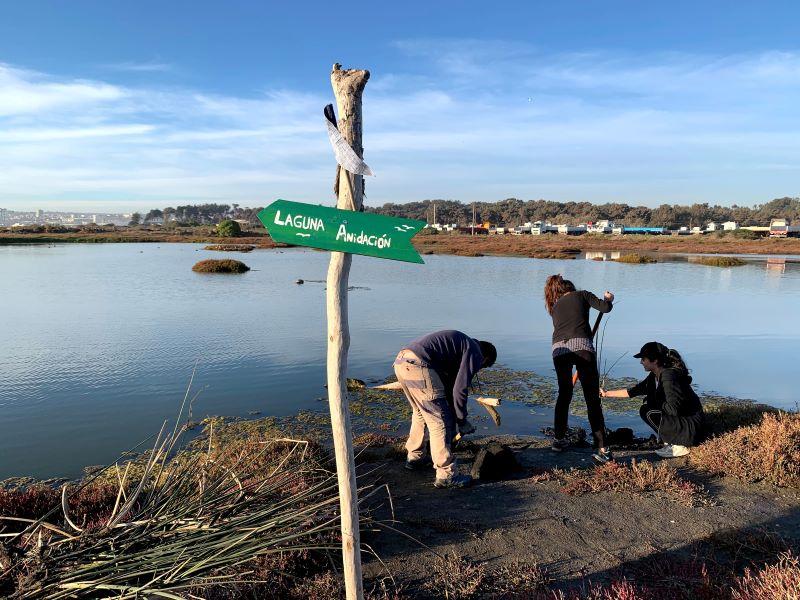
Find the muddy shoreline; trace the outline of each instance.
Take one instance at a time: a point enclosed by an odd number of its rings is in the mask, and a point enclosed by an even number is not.
[[[554,235],[538,236],[526,235],[478,236],[440,233],[436,234],[419,234],[412,242],[420,254],[437,254],[467,256],[505,256],[539,258],[573,258],[582,252],[593,251],[632,253],[713,254],[800,255],[800,238],[743,240],[728,235],[720,236],[713,234],[702,236],[601,235],[563,236]],[[82,243],[225,243],[249,244],[261,249],[268,249],[287,246],[273,242],[266,232],[252,231],[235,238],[220,238],[211,226],[172,230],[121,229],[116,231],[54,233],[18,233],[0,232],[0,245]]]

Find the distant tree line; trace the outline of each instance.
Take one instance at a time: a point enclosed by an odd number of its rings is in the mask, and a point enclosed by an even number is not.
[[[474,203],[477,223],[489,221],[493,224],[510,226],[539,221],[574,224],[594,222],[607,219],[616,223],[631,226],[661,226],[668,227],[691,226],[703,226],[709,222],[735,221],[741,225],[756,225],[769,224],[770,218],[785,217],[800,225],[800,198],[785,197],[752,207],[711,205],[707,203],[688,205],[673,205],[663,204],[656,208],[618,203],[594,204],[587,202],[559,202],[543,200],[533,200],[525,201],[513,198],[491,203],[479,202]],[[433,206],[436,205],[436,220],[441,224],[453,223],[461,225],[469,224],[472,220],[473,205],[451,200],[427,200],[403,204],[388,203],[376,208],[369,207],[364,210],[380,214],[424,220],[433,223]]]
[[[187,205],[150,210],[143,216],[139,213],[133,213],[130,225],[147,224],[163,219],[163,223],[171,223],[179,225],[192,225],[217,224],[226,219],[241,219],[256,223],[257,215],[261,208],[244,208],[235,203],[231,205],[226,204],[206,203],[208,204]]]
[[[561,202],[542,200],[523,200],[512,198],[495,202],[474,202],[476,222],[488,221],[494,224],[511,226],[536,221],[576,224],[607,220],[630,226],[660,226],[673,228],[683,226],[703,226],[710,222],[735,221],[741,225],[768,225],[771,218],[787,218],[800,225],[800,198],[785,197],[751,207],[733,205],[729,207],[709,204],[675,205],[663,204],[655,208],[617,203],[595,204],[587,202]],[[257,214],[263,207],[246,208],[236,204],[200,204],[154,209],[135,220],[146,224],[156,218],[163,218],[165,223],[175,223],[181,225],[215,224],[226,219],[245,220],[254,224],[258,223]],[[452,200],[427,200],[402,204],[387,203],[380,207],[365,207],[366,212],[417,219],[433,222],[434,204],[436,208],[436,220],[440,223],[470,224],[472,217],[473,204]]]

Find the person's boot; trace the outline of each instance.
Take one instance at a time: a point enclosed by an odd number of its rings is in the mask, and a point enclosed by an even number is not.
[[[435,478],[434,487],[439,488],[464,488],[472,483],[472,477],[468,475],[455,474],[447,478]]]
[[[614,458],[612,452],[607,448],[605,449],[598,449],[598,451],[592,455],[592,459],[596,464],[601,466],[610,462],[614,462]]]

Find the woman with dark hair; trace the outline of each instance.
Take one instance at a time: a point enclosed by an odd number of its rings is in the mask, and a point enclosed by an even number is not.
[[[599,394],[599,377],[589,317],[590,308],[606,313],[612,310],[614,295],[606,290],[603,301],[586,290],[577,291],[572,282],[559,275],[552,275],[547,280],[544,290],[545,306],[553,321],[552,354],[558,382],[558,396],[555,408],[553,451],[561,451],[569,445],[565,437],[567,428],[569,408],[573,394],[572,368],[576,368],[586,402],[589,422],[597,448],[593,458],[600,465],[614,459],[605,442],[605,424]]]
[[[639,358],[644,370],[649,373],[646,379],[630,388],[600,392],[602,397],[616,397],[621,398],[645,396],[645,401],[640,410],[641,417],[659,436],[665,443],[664,447],[656,451],[659,456],[666,458],[685,456],[690,453],[690,447],[698,445],[702,441],[704,433],[704,415],[699,398],[691,386],[692,379],[684,361],[678,352],[657,342],[647,342],[634,357]]]

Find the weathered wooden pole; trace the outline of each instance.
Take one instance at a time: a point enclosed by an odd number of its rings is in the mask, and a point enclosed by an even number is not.
[[[348,600],[363,600],[358,501],[350,415],[346,386],[347,357],[350,341],[347,301],[351,253],[332,252],[327,278],[327,321],[328,325],[327,368],[328,392],[340,498],[342,545],[346,594]],[[359,157],[363,157],[362,136],[362,94],[369,76],[367,70],[343,70],[338,63],[333,65],[331,81],[338,109],[338,129]],[[353,174],[352,185],[338,185],[337,209],[361,210],[363,199],[363,176]],[[337,173],[349,180],[350,174],[341,168]]]

